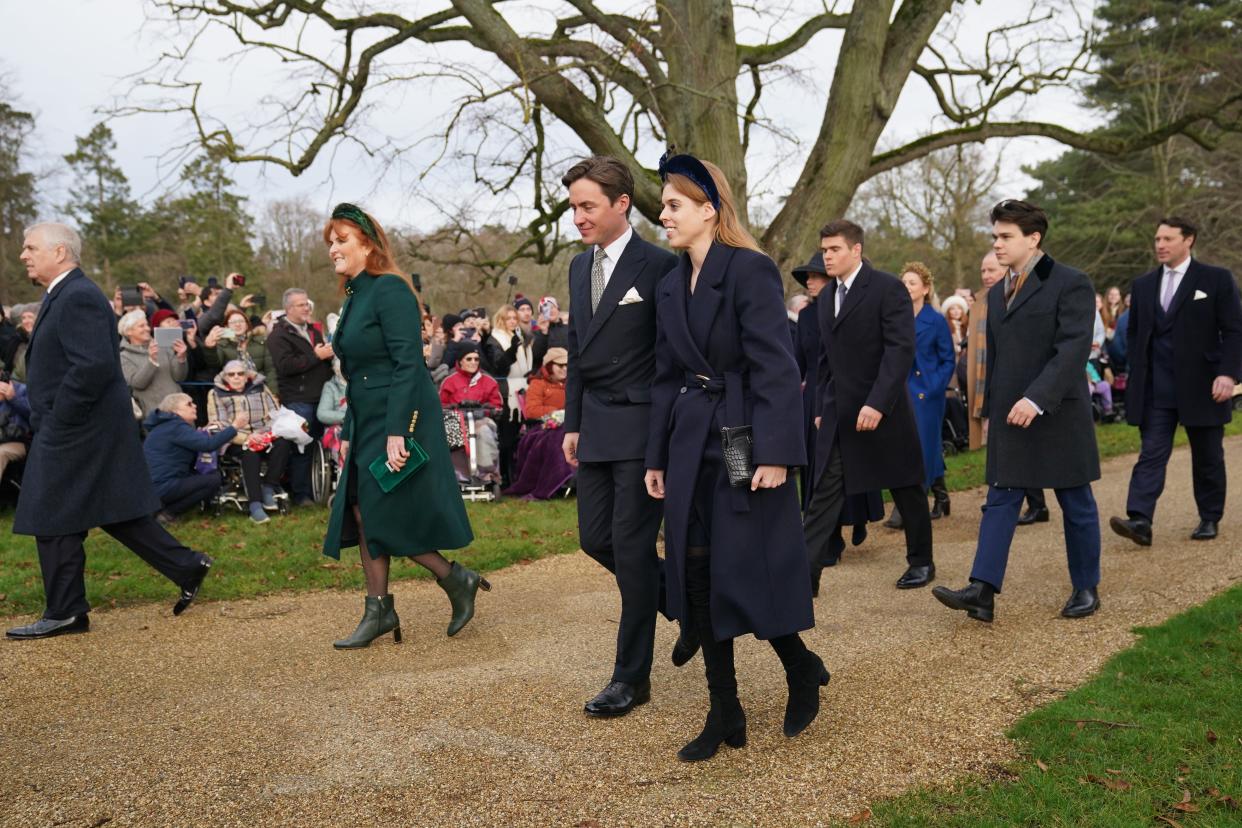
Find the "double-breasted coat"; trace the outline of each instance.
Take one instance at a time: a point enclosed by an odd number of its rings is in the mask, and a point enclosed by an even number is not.
[[[28,393],[33,433],[12,532],[40,536],[61,536],[152,515],[162,508],[148,471],[134,420],[130,393],[121,371],[115,313],[107,296],[77,268],[67,275],[43,300],[27,350]]]
[[[796,467],[805,463],[798,370],[793,355],[783,301],[781,275],[774,263],[762,253],[714,243],[702,266],[693,294],[688,291],[692,267],[688,255],[659,283],[657,308],[656,369],[646,467],[665,471],[665,528],[667,607],[669,616],[687,621],[684,578],[687,535],[698,487],[711,487],[697,496],[710,502],[711,610],[714,632],[722,640],[751,632],[763,640],[811,628],[814,622],[798,498],[792,475],[780,488],[755,490],[730,487],[720,458],[721,426],[752,426],[754,464]]]
[[[836,282],[829,283],[817,303],[822,347],[820,351],[818,416],[823,417],[817,438],[815,467],[817,478],[826,468],[834,441],[840,445],[846,494],[924,484],[922,451],[907,382],[914,359],[915,339],[913,308],[907,289],[895,275],[876,270],[864,261],[838,314],[834,314]],[[857,416],[865,404],[884,415],[875,431],[856,431]]]
[[[1057,262],[1044,253],[1006,309],[1004,282],[988,292],[986,367],[983,412],[989,421],[986,479],[989,484],[1007,488],[1069,488],[1088,484],[1101,476],[1089,390],[1084,378],[1094,329],[1095,292],[1085,273]],[[1014,404],[1026,397],[1043,411],[1026,429],[1005,422]]]
[[[351,280],[332,343],[347,381],[347,406],[341,439],[349,441],[348,461],[342,470],[323,546],[324,554],[339,559],[340,548],[358,545],[358,526],[349,505],[350,476],[356,476],[357,503],[362,516],[368,549],[372,556],[410,556],[466,546],[474,539],[450,458],[439,397],[422,357],[420,306],[414,293],[400,277],[390,274],[376,276],[363,272]],[[428,463],[386,494],[368,469],[376,458],[386,456],[388,436],[412,437],[429,455]]]
[[[1216,403],[1210,395],[1215,377],[1223,375],[1242,380],[1242,305],[1233,275],[1228,269],[1207,265],[1192,258],[1166,313],[1161,310],[1159,293],[1163,275],[1163,266],[1138,278],[1133,283],[1126,335],[1129,372],[1126,390],[1126,411],[1128,423],[1142,425],[1147,398],[1151,396],[1152,340],[1160,327],[1171,328],[1174,392],[1179,422],[1190,427],[1225,425],[1232,419],[1232,400]]]
[[[915,355],[908,382],[920,439],[925,474],[924,485],[930,487],[931,483],[945,474],[942,443],[942,432],[946,401],[946,390],[956,365],[956,352],[947,320],[929,305],[925,303],[915,318]]]

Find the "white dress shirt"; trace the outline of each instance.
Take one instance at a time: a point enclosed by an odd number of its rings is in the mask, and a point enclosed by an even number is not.
[[[602,264],[604,283],[606,287],[618,261],[633,236],[633,227],[627,226],[626,231],[619,237],[603,249],[605,255]]]
[[[50,294],[58,285],[61,282],[77,267],[75,267],[60,273],[47,287],[46,293]]]
[[[843,280],[838,280],[838,284],[834,291],[834,299],[835,303],[834,310],[834,315],[839,315],[841,309],[842,301],[840,290],[840,285],[844,284],[847,293],[852,287],[853,282],[861,271],[862,263],[860,262],[852,272]]]

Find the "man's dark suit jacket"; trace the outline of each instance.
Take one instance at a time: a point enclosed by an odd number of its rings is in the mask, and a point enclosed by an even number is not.
[[[141,448],[129,390],[121,372],[115,314],[108,298],[79,268],[74,270],[43,301],[27,352],[28,395],[34,436],[27,460],[13,530],[17,534],[44,536],[67,535],[155,514],[160,507]]]
[[[609,462],[643,459],[646,450],[650,416],[651,386],[655,376],[656,288],[661,278],[676,266],[678,257],[640,238],[635,231],[612,272],[596,312],[591,312],[591,274],[594,246],[575,257],[571,263],[569,279],[571,301],[568,343],[569,360],[566,387],[565,431],[579,433],[578,460],[585,462]],[[633,288],[642,301],[619,304]]]
[[[989,484],[1010,488],[1069,488],[1084,485],[1101,477],[1086,369],[1094,330],[1095,292],[1086,274],[1043,255],[1006,309],[1004,282],[987,291],[987,345],[983,413],[989,420],[986,479]],[[1026,429],[1005,422],[1013,406],[1025,396],[1043,411]]]
[[[1229,270],[1192,260],[1171,302],[1167,315],[1172,326],[1176,402],[1180,423],[1190,427],[1223,425],[1231,420],[1231,401],[1217,403],[1210,397],[1214,378],[1223,375],[1242,380],[1242,304],[1234,277]],[[1158,308],[1164,268],[1160,267],[1136,279],[1133,284],[1126,335],[1129,370],[1126,398],[1127,421],[1134,425],[1142,425],[1146,397],[1150,394],[1152,341],[1158,322]]]
[[[907,384],[915,353],[915,326],[912,302],[904,285],[894,275],[879,271],[864,262],[838,314],[834,314],[837,279],[830,282],[816,302],[821,341],[819,360],[817,414],[823,418],[816,440],[816,479],[824,472],[834,442],[839,443],[847,495],[922,484],[924,477],[921,446]],[[883,416],[877,430],[862,433],[856,430],[857,415],[864,405],[877,409]]]

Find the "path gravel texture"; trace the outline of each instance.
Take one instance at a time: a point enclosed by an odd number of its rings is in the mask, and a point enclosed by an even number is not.
[[[827,573],[808,643],[825,658],[833,677],[818,721],[792,741],[779,732],[787,688],[778,662],[768,645],[746,638],[736,647],[741,695],[749,720],[749,744],[701,764],[680,764],[674,753],[700,729],[707,704],[701,657],[677,671],[668,660],[676,628],[659,623],[652,702],[619,720],[588,720],[580,708],[609,679],[619,602],[612,579],[584,555],[561,556],[495,573],[474,622],[454,640],[444,636],[450,610],[434,583],[399,583],[394,590],[406,640],[398,646],[388,637],[363,651],[336,652],[330,641],[351,631],[361,611],[361,595],[334,592],[212,603],[209,580],[201,602],[177,619],[165,604],[94,613],[92,633],[37,642],[0,642],[0,825],[5,826],[508,826],[806,826],[857,813],[870,802],[915,786],[996,773],[1016,752],[1003,733],[1017,718],[1086,680],[1108,656],[1134,642],[1133,626],[1155,624],[1242,579],[1241,525],[1229,514],[1215,543],[1189,542],[1196,517],[1190,490],[1189,453],[1175,451],[1151,549],[1141,549],[1105,531],[1101,613],[1090,619],[1066,622],[1057,615],[1069,589],[1059,519],[1019,531],[995,624],[986,625],[941,607],[926,590],[899,592],[891,586],[904,567],[902,536],[874,525],[870,539]],[[972,559],[983,490],[953,495],[953,517],[935,523],[939,584],[963,585]],[[1109,461],[1096,491],[1103,519],[1122,512],[1132,457]],[[1226,443],[1231,468],[1242,464],[1242,439]]]

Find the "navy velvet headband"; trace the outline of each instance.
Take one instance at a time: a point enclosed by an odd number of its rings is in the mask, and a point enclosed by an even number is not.
[[[659,164],[658,172],[662,180],[666,182],[670,174],[682,175],[689,179],[705,193],[715,209],[720,211],[720,196],[714,180],[706,167],[699,159],[687,154],[675,155],[671,157],[667,151],[662,157]]]

